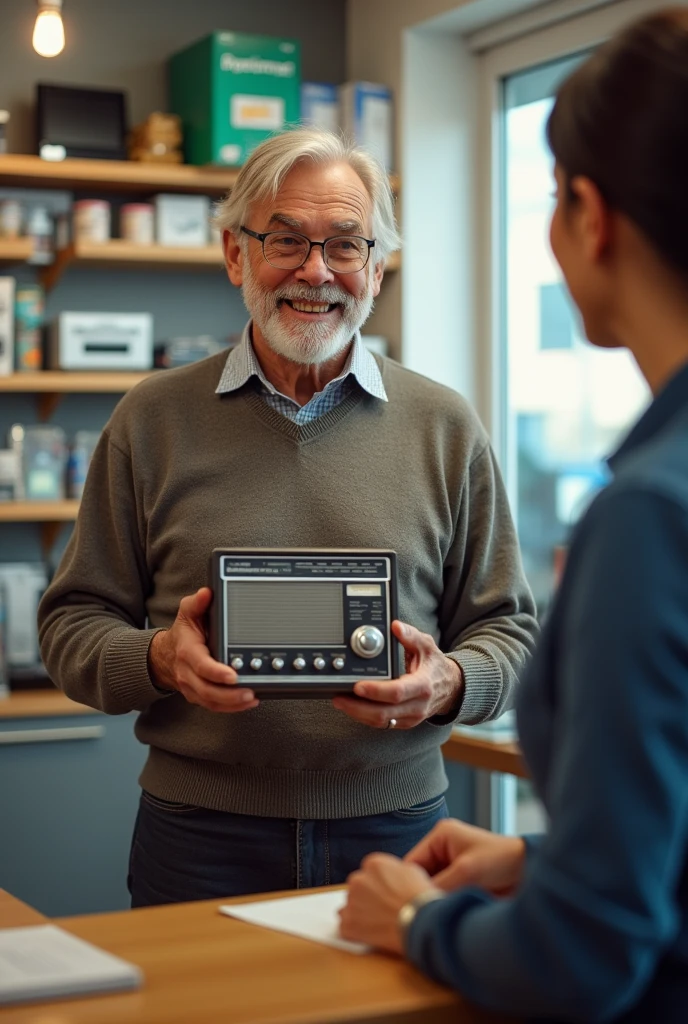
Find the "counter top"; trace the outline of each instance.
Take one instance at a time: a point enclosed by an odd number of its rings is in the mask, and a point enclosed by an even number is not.
[[[43,915],[4,890],[0,888],[0,928],[19,927],[30,926],[47,923],[47,919]]]
[[[498,742],[480,737],[469,736],[464,733],[454,732],[442,748],[443,755],[448,760],[463,763],[473,768],[516,775],[522,778],[530,778],[519,745],[515,742]]]
[[[0,720],[7,719],[100,714],[100,712],[79,703],[74,702],[57,689],[38,689],[14,692],[5,698],[0,698]]]
[[[139,992],[66,1000],[0,1010],[0,1024],[123,1024],[247,1024],[507,1024],[506,1019],[471,1007],[459,995],[430,981],[403,960],[379,954],[359,956],[220,915],[219,902],[214,900],[116,913],[59,919],[53,922],[75,935],[140,966],[145,976],[144,986]]]

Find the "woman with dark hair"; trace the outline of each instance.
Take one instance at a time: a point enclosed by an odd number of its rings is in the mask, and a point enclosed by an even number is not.
[[[342,935],[406,955],[424,971],[488,1008],[534,1020],[686,1023],[688,1019],[688,9],[667,9],[633,24],[597,51],[560,89],[547,128],[554,157],[558,199],[549,234],[553,251],[594,346],[629,348],[653,393],[653,402],[610,461],[614,480],[595,500],[573,534],[567,567],[539,646],[520,688],[518,722],[523,751],[551,824],[547,835],[537,840],[498,836],[457,822],[443,822],[403,861],[376,853],[350,879],[349,902],[341,914]]]

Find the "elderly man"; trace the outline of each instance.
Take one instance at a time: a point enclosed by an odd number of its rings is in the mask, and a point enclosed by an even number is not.
[[[477,723],[497,716],[507,707],[537,629],[498,467],[478,419],[458,394],[366,351],[359,332],[380,289],[386,258],[398,243],[387,175],[369,156],[327,133],[300,128],[270,139],[254,152],[218,212],[229,279],[241,289],[251,318],[236,349],[148,379],[123,398],[106,427],[90,468],[76,529],[39,611],[42,655],[53,680],[72,698],[112,714],[138,710],[137,737],[151,749],[141,777],[142,793],[131,856],[129,884],[134,906],[342,882],[372,849],[403,855],[446,813],[443,795],[447,785],[440,749],[454,722]],[[356,683],[356,697],[306,701],[259,701],[207,648],[206,615],[212,595],[205,585],[209,551],[220,546],[393,548],[398,552],[401,620],[393,627],[406,652],[406,674],[396,681]]]

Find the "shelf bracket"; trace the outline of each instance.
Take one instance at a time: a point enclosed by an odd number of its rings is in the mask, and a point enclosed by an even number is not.
[[[51,417],[61,400],[62,395],[57,392],[44,392],[37,395],[37,403],[39,418],[40,422],[47,422]]]
[[[41,543],[43,552],[47,561],[49,559],[54,545],[61,530],[64,525],[63,521],[49,521],[41,523]]]

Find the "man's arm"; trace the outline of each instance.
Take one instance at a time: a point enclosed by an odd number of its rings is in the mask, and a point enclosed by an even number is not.
[[[152,585],[145,559],[143,510],[139,507],[129,456],[113,444],[106,428],[93,455],[76,525],[56,574],[39,604],[38,619],[41,655],[52,681],[72,699],[114,715],[144,709],[164,696],[152,685],[147,667],[148,648],[157,629],[145,629],[146,613],[145,601]]]
[[[519,546],[502,479],[492,449],[487,444],[471,463],[463,491],[452,547],[445,561],[445,579],[439,619],[441,634],[438,646],[462,669],[464,688],[460,703],[450,714],[432,720],[435,725],[451,721],[474,724],[496,718],[511,707],[518,679],[533,649],[538,632],[535,604],[523,571]]]

